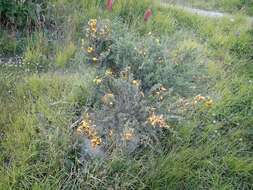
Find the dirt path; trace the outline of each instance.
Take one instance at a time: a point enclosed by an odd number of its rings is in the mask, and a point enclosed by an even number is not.
[[[216,11],[212,11],[204,10],[196,8],[187,7],[179,5],[173,5],[169,3],[167,3],[161,2],[161,5],[167,7],[165,6],[169,7],[173,7],[184,10],[188,12],[193,13],[197,15],[198,15],[211,18],[220,18],[227,17],[231,19],[232,22],[234,20],[234,16],[228,13],[224,13]],[[248,22],[253,22],[253,17],[248,17],[246,18],[250,21]]]

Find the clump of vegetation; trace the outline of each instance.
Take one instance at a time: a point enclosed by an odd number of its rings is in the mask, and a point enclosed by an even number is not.
[[[247,18],[238,16],[232,21],[228,18],[214,20],[200,17],[173,7],[162,7],[147,0],[114,1],[111,9],[107,9],[105,0],[70,1],[66,0],[47,1],[48,13],[53,21],[53,27],[42,28],[38,27],[28,34],[21,32],[22,40],[12,41],[6,25],[1,40],[2,46],[7,48],[0,52],[6,57],[8,52],[19,52],[22,57],[18,63],[10,61],[0,64],[0,107],[4,109],[0,114],[0,186],[4,189],[253,189],[252,140],[252,102],[253,96],[251,43],[253,38]],[[153,15],[148,20],[144,21],[143,15],[149,8]],[[26,5],[40,2],[26,1]],[[27,27],[26,22],[19,27]]]
[[[0,14],[1,18],[0,23],[3,26],[7,26],[8,28],[15,29],[20,28],[24,29],[25,28],[42,27],[45,23],[45,13],[47,5],[47,2],[43,0],[38,0],[34,1],[28,0],[15,0],[7,1],[9,0],[4,0],[0,2]]]

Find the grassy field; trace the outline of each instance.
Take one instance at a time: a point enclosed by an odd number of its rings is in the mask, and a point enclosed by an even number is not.
[[[227,18],[213,19],[205,18],[171,7],[162,7],[157,3],[147,0],[119,0],[114,3],[112,11],[107,11],[104,0],[50,0],[43,3],[37,17],[32,17],[35,3],[14,5],[6,1],[0,5],[1,15],[0,46],[0,56],[6,60],[15,55],[20,56],[20,60],[0,63],[0,189],[32,189],[36,190],[53,189],[214,189],[253,189],[253,131],[252,127],[253,119],[253,28],[245,16],[236,14],[234,20]],[[152,8],[153,15],[147,22],[143,22],[143,15],[148,8]],[[227,2],[234,9],[228,9],[218,3],[214,7],[223,10],[236,10]],[[11,7],[17,14],[10,14],[7,7]]]

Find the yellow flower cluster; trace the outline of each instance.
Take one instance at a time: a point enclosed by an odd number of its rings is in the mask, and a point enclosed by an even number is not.
[[[213,101],[210,97],[206,97],[201,95],[196,95],[198,96],[195,96],[194,100],[193,105],[195,105],[200,102],[204,103],[207,108],[208,106],[208,108],[212,107],[213,103]]]
[[[153,126],[155,127],[158,126],[161,128],[164,128],[166,126],[166,122],[162,115],[159,116],[154,114],[154,111],[148,118],[148,123],[149,123]]]
[[[112,93],[109,93],[105,94],[102,98],[102,102],[106,105],[113,106],[113,103],[115,98],[113,94]]]
[[[163,96],[162,96],[164,92],[168,91],[167,90],[164,86],[160,86],[154,93],[156,93],[154,94],[158,96],[160,100],[163,100]]]
[[[89,28],[90,26],[90,30],[92,33],[96,33],[97,29],[97,20],[96,19],[92,19],[88,22]]]
[[[83,134],[88,135],[86,136],[90,139],[92,147],[95,148],[99,145],[101,145],[102,141],[100,137],[99,137],[94,129],[93,127],[92,129],[92,121],[90,119],[88,113],[85,118],[81,123],[81,125],[77,128],[77,132]]]

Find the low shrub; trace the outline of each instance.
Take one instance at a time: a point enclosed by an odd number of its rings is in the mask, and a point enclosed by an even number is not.
[[[138,77],[142,84],[142,88],[147,91],[157,84],[161,84],[174,89],[175,93],[178,93],[184,96],[197,94],[207,79],[208,79],[205,75],[207,67],[204,61],[208,61],[205,57],[203,47],[196,41],[183,41],[181,47],[176,47],[172,45],[177,36],[168,38],[163,38],[157,37],[151,33],[142,38],[128,33],[128,29],[119,27],[118,21],[112,23],[112,26],[108,25],[97,24],[97,20],[93,20],[95,24],[94,32],[90,32],[92,27],[88,26],[87,43],[85,49],[86,54],[85,55],[88,59],[88,63],[92,63],[100,67],[110,68],[117,72],[129,67],[134,75]],[[104,36],[101,36],[101,32],[106,30],[109,32],[104,32]],[[178,35],[184,35],[183,33]]]

